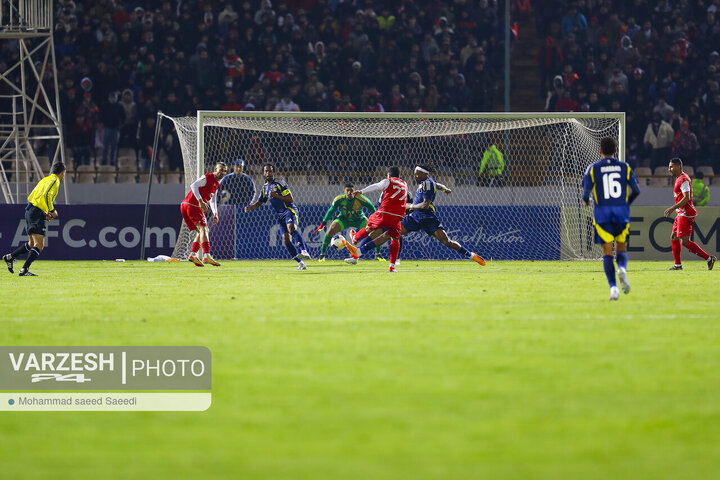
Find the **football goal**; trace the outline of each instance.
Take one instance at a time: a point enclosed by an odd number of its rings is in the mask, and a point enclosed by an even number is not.
[[[227,188],[219,192],[220,222],[209,230],[215,258],[270,259],[287,257],[277,219],[269,206],[247,213],[243,210],[248,197],[257,196],[264,182],[262,175],[263,164],[273,163],[277,176],[288,183],[299,210],[299,226],[313,257],[318,254],[323,232],[311,233],[322,219],[333,198],[342,193],[346,183],[360,188],[384,178],[388,167],[397,164],[413,195],[416,187],[412,172],[417,164],[433,167],[433,179],[451,189],[451,194],[438,193],[435,202],[436,212],[449,236],[488,259],[598,259],[600,250],[593,244],[592,211],[581,201],[581,179],[588,165],[599,158],[599,140],[607,135],[618,139],[620,160],[624,158],[625,113],[574,113],[570,114],[526,113],[402,113],[398,114],[242,112],[199,111],[196,117],[171,118],[179,138],[184,159],[186,190],[197,177],[212,170],[217,162],[244,161],[246,173],[255,181],[255,191],[239,195]],[[404,237],[402,259],[457,259],[458,255],[421,231]],[[183,224],[173,255],[182,259],[189,251],[192,238]]]

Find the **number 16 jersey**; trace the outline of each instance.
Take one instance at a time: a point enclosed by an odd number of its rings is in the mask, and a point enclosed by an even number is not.
[[[595,222],[599,224],[611,222],[616,223],[630,223],[629,200],[632,191],[639,192],[639,185],[636,177],[629,165],[614,158],[604,158],[589,166],[583,178],[583,187],[585,194],[591,192],[595,204],[594,213]]]

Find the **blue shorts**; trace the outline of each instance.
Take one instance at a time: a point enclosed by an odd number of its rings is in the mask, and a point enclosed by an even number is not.
[[[620,223],[614,222],[608,222],[606,223],[594,223],[595,229],[595,243],[598,244],[610,243],[614,241],[623,243],[627,242],[627,238],[629,233],[630,224],[624,222]]]
[[[289,233],[287,226],[287,224],[292,223],[297,227],[299,224],[298,214],[291,210],[286,210],[282,213],[278,214],[278,221],[280,228],[283,233]]]
[[[26,230],[28,234],[37,234],[45,236],[46,232],[46,214],[39,208],[30,203],[29,202],[25,208]]]
[[[425,231],[430,236],[434,236],[435,231],[439,230],[444,230],[444,228],[440,221],[434,216],[429,216],[419,219],[412,215],[407,216],[402,220],[401,224],[408,233],[420,230]]]

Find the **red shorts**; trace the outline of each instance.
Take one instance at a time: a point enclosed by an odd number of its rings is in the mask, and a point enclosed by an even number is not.
[[[189,230],[193,231],[197,230],[197,225],[204,226],[208,226],[207,221],[205,213],[200,207],[185,203],[181,203],[181,212],[183,219]]]
[[[690,236],[692,233],[692,228],[694,221],[694,217],[678,216],[674,220],[672,232],[676,234],[676,237],[681,237]]]
[[[381,228],[386,229],[389,237],[398,239],[401,235],[401,218],[395,215],[387,214],[389,213],[373,212],[367,221],[366,230],[375,230]]]

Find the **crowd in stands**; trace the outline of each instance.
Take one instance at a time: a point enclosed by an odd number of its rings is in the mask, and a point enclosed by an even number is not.
[[[91,2],[57,0],[54,34],[66,142],[77,164],[115,164],[118,148],[132,148],[139,152],[139,166],[146,168],[153,141],[157,110],[171,116],[194,115],[198,109],[227,110],[333,111],[399,112],[404,111],[490,111],[503,67],[502,27],[496,0],[384,1],[360,0],[268,0],[236,1],[191,0],[161,1],[139,0],[99,0]],[[160,146],[168,152],[170,170],[183,168],[177,140],[165,134]]]
[[[536,53],[536,60],[542,77],[541,94],[546,97],[546,110],[554,112],[627,112],[627,159],[631,165],[655,168],[666,166],[672,156],[680,156],[687,166],[712,166],[715,172],[720,172],[720,17],[720,0],[543,0],[542,7],[536,9],[537,28],[543,40]]]

